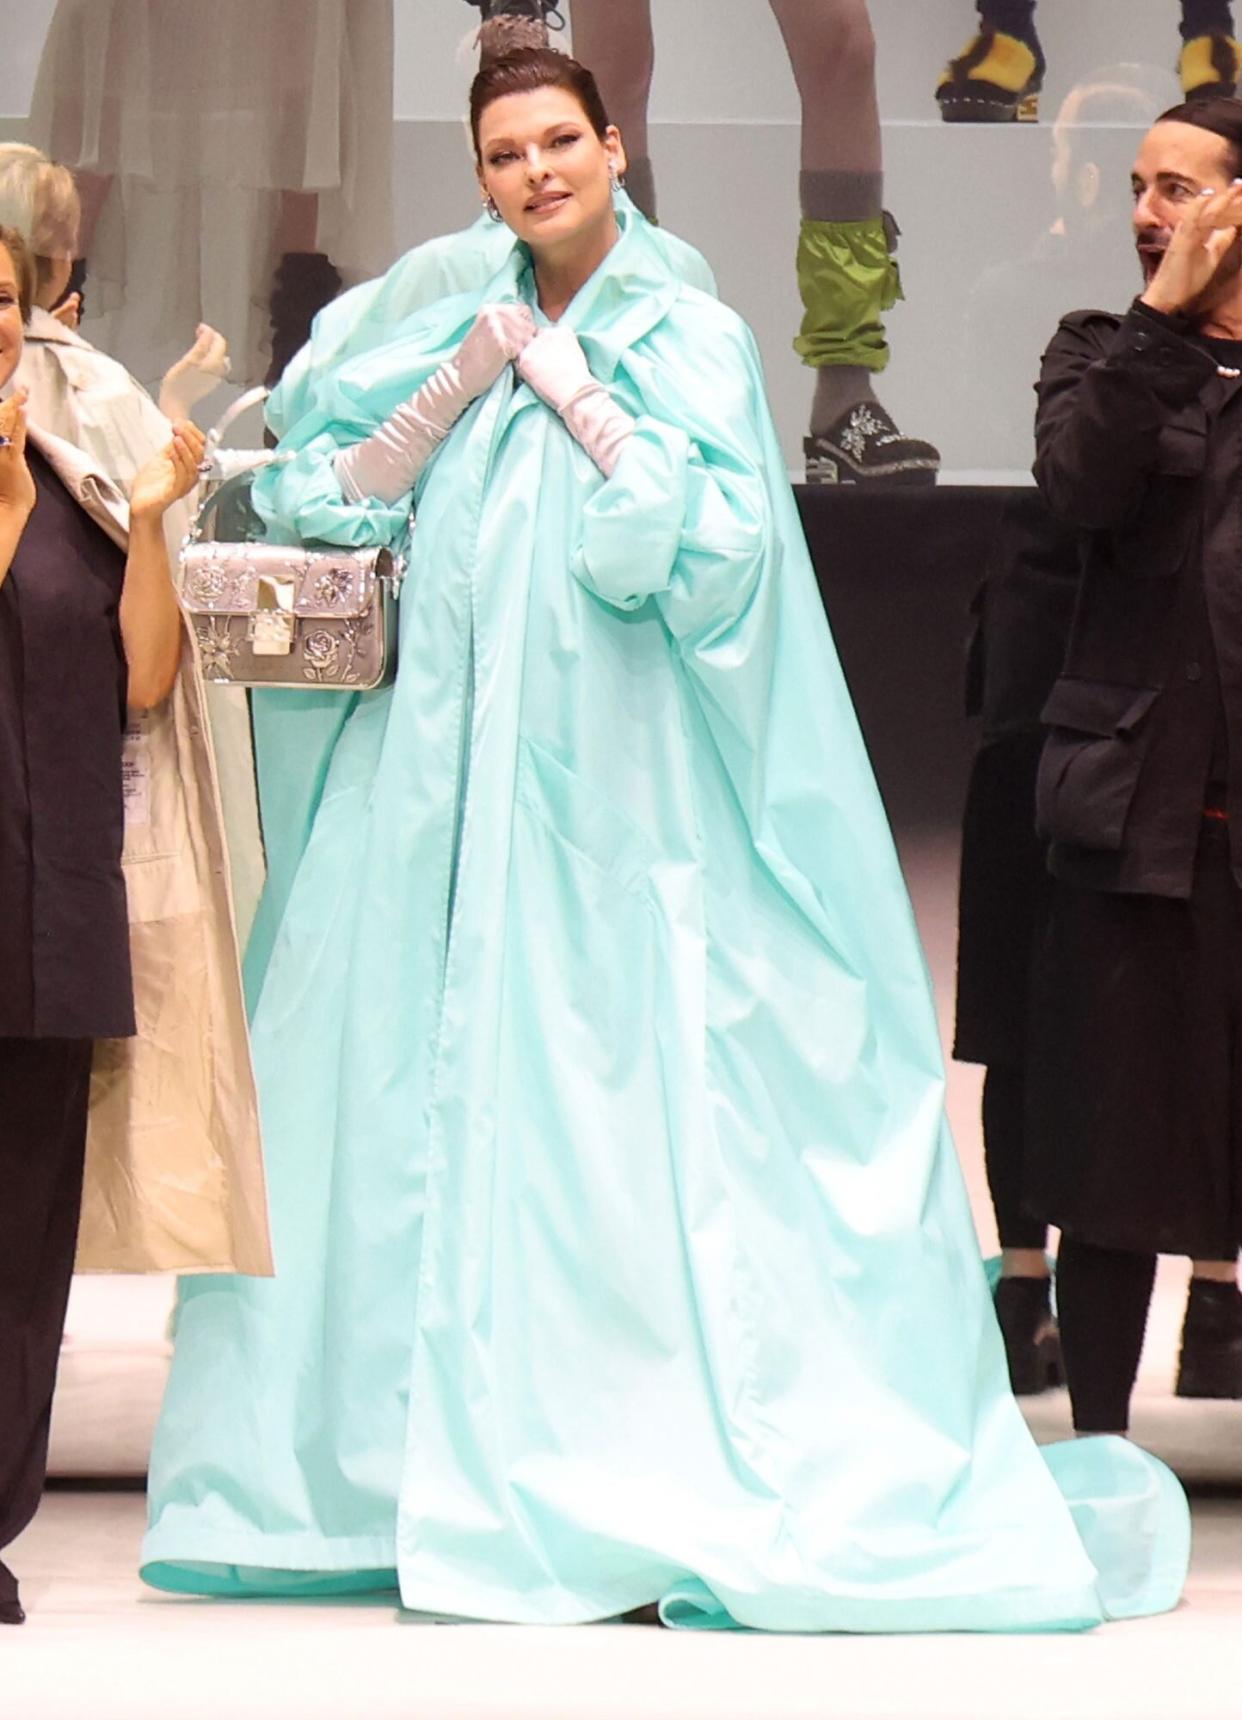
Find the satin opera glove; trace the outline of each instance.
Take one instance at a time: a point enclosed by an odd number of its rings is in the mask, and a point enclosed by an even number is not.
[[[389,506],[412,489],[429,458],[470,404],[487,391],[534,336],[534,323],[528,306],[506,302],[483,307],[455,355],[444,364],[368,438],[339,452],[333,465],[344,496],[356,503],[373,497]]]
[[[522,351],[517,361],[518,373],[546,403],[556,411],[572,435],[606,477],[611,476],[624,444],[634,432],[635,420],[614,402],[603,385],[592,376],[577,336],[567,327],[542,328]]]

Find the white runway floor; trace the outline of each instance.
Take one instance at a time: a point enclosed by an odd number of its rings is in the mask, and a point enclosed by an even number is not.
[[[1195,1550],[1186,1598],[1177,1613],[1074,1637],[812,1639],[698,1635],[616,1626],[555,1630],[429,1625],[400,1614],[393,1597],[338,1603],[224,1603],[162,1596],[143,1588],[135,1574],[145,1506],[139,1493],[56,1489],[10,1555],[31,1617],[23,1630],[0,1630],[0,1720],[433,1720],[804,1720],[1114,1720],[1242,1720],[1242,1404],[1180,1404],[1170,1394],[1185,1281],[1184,1263],[1163,1262],[1135,1404],[1133,1436],[1163,1457],[1194,1488]],[[166,1368],[167,1284],[118,1281],[77,1288],[53,1432],[54,1471],[62,1475],[140,1471]],[[951,1015],[954,844],[926,839],[906,857],[947,1032]],[[993,1246],[978,1141],[979,1070],[951,1069],[950,1108],[985,1250]],[[1070,1417],[1063,1392],[1028,1402],[1028,1417],[1040,1440],[1067,1436]]]
[[[9,1720],[380,1720],[799,1720],[812,1716],[864,1720],[1193,1720],[1236,1720],[1242,1708],[1242,1502],[1198,1501],[1195,1562],[1185,1602],[1176,1614],[1071,1637],[812,1638],[694,1635],[624,1625],[554,1630],[430,1625],[403,1621],[392,1603],[225,1603],[164,1597],[143,1590],[134,1573],[144,1508],[140,1496],[56,1493],[13,1553],[32,1612],[25,1628],[0,1632],[0,1712]]]

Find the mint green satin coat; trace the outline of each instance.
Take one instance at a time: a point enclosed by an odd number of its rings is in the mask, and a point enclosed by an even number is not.
[[[943,1075],[928,982],[895,854],[820,604],[747,330],[731,311],[679,281],[645,223],[626,214],[622,239],[567,312],[594,371],[638,423],[609,482],[512,371],[468,411],[420,480],[395,687],[358,698],[268,695],[258,716],[272,882],[250,970],[278,1279],[188,1280],[181,1297],[173,1374],[154,1450],[144,1575],[160,1587],[223,1593],[313,1593],[398,1584],[406,1606],[443,1615],[549,1623],[600,1619],[658,1599],[671,1622],[801,1631],[1072,1628],[1175,1604],[1188,1558],[1186,1501],[1163,1466],[1119,1440],[1037,1452],[1013,1400],[943,1108]],[[409,508],[344,503],[330,455],[379,421],[461,343],[481,300],[531,292],[520,250],[485,289],[435,305],[337,373],[287,440],[297,459],[263,481],[273,531],[359,545],[398,539]]]

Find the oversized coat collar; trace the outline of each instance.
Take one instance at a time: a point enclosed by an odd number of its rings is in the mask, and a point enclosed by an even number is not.
[[[28,429],[29,442],[42,454],[66,488],[91,519],[121,548],[128,547],[129,527],[129,509],[123,493],[98,467],[88,454],[32,423]]]

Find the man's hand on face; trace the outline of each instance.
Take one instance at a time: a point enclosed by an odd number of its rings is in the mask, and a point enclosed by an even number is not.
[[[1141,302],[1161,313],[1172,315],[1191,311],[1209,287],[1242,226],[1242,181],[1237,181],[1220,192],[1203,191],[1176,225],[1159,267],[1142,296]]]

